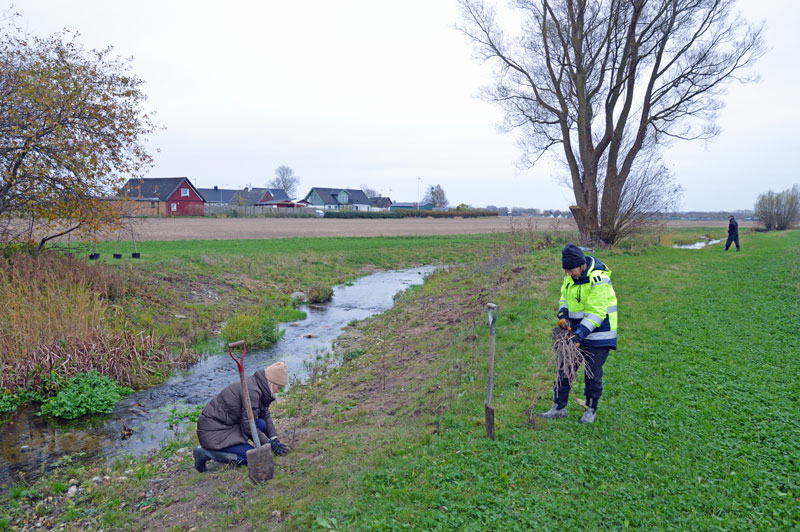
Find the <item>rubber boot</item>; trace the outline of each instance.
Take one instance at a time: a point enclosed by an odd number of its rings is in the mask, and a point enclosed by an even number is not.
[[[214,451],[199,446],[194,448],[193,453],[195,468],[198,472],[206,472],[206,462],[210,460],[216,461],[222,463],[237,463],[240,461],[239,456],[233,453]]]
[[[580,423],[592,423],[595,421],[597,408],[588,407],[584,412],[580,420]]]
[[[566,406],[560,409],[558,407],[555,402],[549,411],[538,414],[538,416],[547,419],[554,419],[567,417],[567,411]]]

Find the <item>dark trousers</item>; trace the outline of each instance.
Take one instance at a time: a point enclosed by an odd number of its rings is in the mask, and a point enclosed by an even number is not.
[[[738,252],[740,249],[739,239],[738,234],[734,234],[736,235],[730,235],[728,236],[725,248],[726,252],[728,250],[731,244],[735,242],[736,248]]]
[[[247,465],[246,451],[255,448],[249,444],[243,443],[224,448],[219,450],[220,452],[224,452],[236,454],[239,458],[238,463],[241,465]],[[267,428],[266,422],[262,419],[255,419],[255,423],[258,430],[266,434]],[[269,442],[259,442],[263,445],[267,445]]]
[[[585,359],[591,378],[587,374],[585,377],[585,387],[584,392],[587,402],[587,406],[593,408],[597,408],[598,401],[602,394],[603,388],[602,380],[603,372],[603,366],[608,356],[610,349],[609,347],[584,347],[583,349]],[[559,373],[554,386],[554,401],[559,409],[564,408],[567,404],[572,383],[564,376]],[[577,371],[577,367],[573,369]]]

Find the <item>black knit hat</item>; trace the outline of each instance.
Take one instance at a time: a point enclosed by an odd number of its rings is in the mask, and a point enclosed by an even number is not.
[[[568,270],[576,268],[584,264],[586,260],[583,251],[577,246],[569,242],[562,251],[562,269]]]

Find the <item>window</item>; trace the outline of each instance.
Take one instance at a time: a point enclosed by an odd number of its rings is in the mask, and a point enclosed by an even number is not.
[[[188,188],[182,188],[181,191],[181,197],[188,197],[190,196],[190,192]]]
[[[171,210],[172,212],[176,212],[177,210],[177,204],[175,203],[171,203]]]

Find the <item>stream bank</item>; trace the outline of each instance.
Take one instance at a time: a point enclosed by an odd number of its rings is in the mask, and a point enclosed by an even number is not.
[[[77,420],[69,423],[38,416],[34,407],[19,409],[0,429],[0,488],[7,487],[23,476],[28,482],[54,468],[65,455],[71,460],[91,461],[102,460],[108,463],[127,455],[140,456],[161,446],[166,440],[179,434],[181,429],[170,424],[170,417],[176,409],[182,410],[204,404],[226,385],[238,379],[236,365],[225,355],[206,355],[188,371],[174,376],[163,384],[130,394],[119,403],[112,414]],[[249,352],[244,360],[248,374],[277,360],[286,361],[291,376],[301,380],[307,375],[305,363],[330,350],[332,342],[350,322],[363,319],[391,308],[396,294],[412,285],[419,284],[436,268],[428,266],[403,270],[379,272],[361,278],[350,284],[335,287],[332,301],[325,305],[308,305],[301,307],[307,314],[306,319],[282,325],[284,336],[279,342],[265,350]]]

